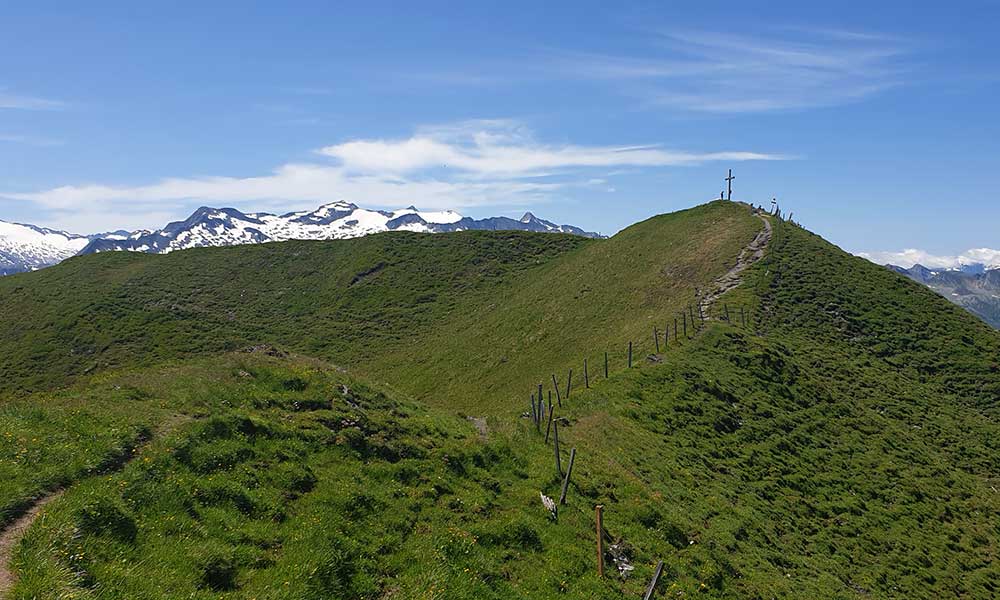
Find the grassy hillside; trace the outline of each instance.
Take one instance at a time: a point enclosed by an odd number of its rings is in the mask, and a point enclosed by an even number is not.
[[[636,356],[652,350],[652,326],[662,327],[728,268],[762,224],[739,204],[718,202],[644,221],[605,241],[514,232],[468,232],[445,235],[396,233],[332,242],[297,242],[176,252],[165,256],[123,253],[79,257],[38,273],[0,279],[0,352],[9,358],[0,364],[0,389],[43,389],[92,370],[270,343],[343,364],[354,372],[396,385],[424,401],[468,409],[505,411],[536,378],[558,371],[561,377],[572,362],[588,353],[595,364],[607,349],[620,369],[628,340],[636,341]]]
[[[292,242],[224,248],[210,248],[159,255],[115,253],[77,257],[39,272],[0,278],[0,355],[0,390],[44,389],[70,381],[75,376],[106,368],[235,349],[258,343],[282,344],[320,356],[357,360],[404,341],[437,324],[445,315],[461,304],[477,305],[512,276],[587,244],[591,240],[565,235],[542,236],[515,232],[471,232],[448,235],[394,233],[330,242]]]
[[[0,413],[0,475],[17,484],[0,491],[8,519],[46,489],[72,484],[18,547],[16,598],[289,598],[632,598],[640,596],[658,559],[666,566],[657,597],[770,598],[991,598],[1000,593],[993,573],[1000,549],[1000,429],[998,415],[1000,335],[923,286],[849,255],[794,225],[776,222],[768,254],[722,302],[750,307],[748,326],[712,320],[705,330],[649,359],[652,325],[668,321],[729,267],[761,224],[738,205],[716,203],[645,221],[606,241],[499,234],[375,239],[372,254],[358,257],[354,245],[294,244],[185,253],[166,257],[104,256],[72,263],[51,275],[1,281],[0,293],[29,296],[36,286],[59,291],[59,301],[17,298],[21,310],[37,310],[45,318],[8,329],[28,340],[62,340],[73,331],[48,324],[55,315],[92,314],[90,336],[105,335],[110,342],[84,358],[25,353],[11,372],[21,387],[45,383],[26,364],[71,387],[9,399]],[[542,507],[538,492],[559,498],[553,448],[522,413],[532,384],[574,368],[575,391],[558,411],[563,470],[573,447],[578,453],[566,504],[554,521]],[[595,577],[593,505],[604,504],[608,539],[635,569],[623,580],[608,555],[609,578]],[[199,310],[149,313],[129,308],[144,282],[173,280],[183,292],[158,291]],[[346,371],[316,359],[213,351],[263,341],[346,361]],[[304,275],[239,277],[242,253]],[[88,269],[117,283],[74,296],[69,290]],[[581,389],[583,358],[592,364],[592,389]],[[635,369],[623,368],[627,341],[635,342]],[[120,473],[109,471],[133,447],[141,448]],[[440,267],[421,266],[429,248],[442,255]],[[601,373],[604,347],[612,350],[611,378]],[[395,258],[377,270],[379,252],[391,250]],[[495,250],[490,261],[473,260],[486,246]],[[242,309],[236,293],[256,299]],[[98,372],[111,362],[135,365]]]

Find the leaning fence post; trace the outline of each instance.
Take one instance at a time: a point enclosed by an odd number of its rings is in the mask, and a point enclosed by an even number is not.
[[[567,384],[566,394],[568,399],[570,398],[571,390],[572,377],[573,371],[572,369],[569,369]]]
[[[561,463],[560,453],[559,448],[558,425],[558,421],[553,421],[553,428],[555,461],[556,465],[557,471],[558,476],[562,476]]]
[[[604,563],[603,540],[603,519],[602,517],[603,505],[596,505],[595,508],[596,532],[597,542],[597,554],[598,576],[603,578],[604,574]]]
[[[588,362],[586,358],[584,360],[584,368],[585,384],[585,388],[589,390],[589,379]]]
[[[575,459],[576,449],[572,447],[571,451],[570,460],[563,483],[560,499],[560,505],[565,505],[568,488]]]
[[[657,328],[654,325],[653,329],[653,333],[655,348],[656,353],[659,354],[660,352],[660,348],[658,332]]]
[[[549,440],[550,431],[552,428],[554,416],[554,412],[550,396],[549,400],[548,405],[549,412],[545,437],[545,443],[547,444]]]
[[[551,376],[552,378],[553,387],[555,390],[558,408],[559,406],[561,409],[561,398],[560,394],[559,389],[555,375],[554,376],[554,372]]]
[[[648,587],[643,597],[643,600],[651,600],[652,597],[659,579],[662,573],[664,565],[662,560],[658,562],[658,563]]]

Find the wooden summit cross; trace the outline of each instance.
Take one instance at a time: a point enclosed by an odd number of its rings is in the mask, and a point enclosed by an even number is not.
[[[736,178],[732,175],[732,171],[733,170],[729,169],[727,178],[726,178],[728,190],[727,196],[727,200],[731,200],[732,192],[732,181]]]

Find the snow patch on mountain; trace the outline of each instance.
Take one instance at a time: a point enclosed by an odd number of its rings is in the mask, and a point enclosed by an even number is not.
[[[908,269],[917,265],[930,269],[945,270],[956,270],[966,272],[981,272],[994,269],[1000,269],[1000,250],[988,248],[978,248],[970,249],[958,255],[935,255],[925,251],[911,248],[896,252],[861,252],[857,254],[877,264],[884,264],[896,265]]]
[[[568,233],[590,237],[600,236],[569,225],[558,225],[526,213],[520,221],[501,216],[475,220],[453,211],[422,211],[413,206],[393,211],[372,210],[359,207],[354,204],[340,201],[326,204],[312,211],[291,212],[280,215],[265,213],[243,213],[235,209],[203,207],[198,209],[187,220],[170,223],[161,230],[137,232],[125,237],[109,236],[94,240],[82,250],[83,254],[110,251],[133,251],[161,253],[196,247],[226,246],[292,240],[323,240],[352,238],[387,231],[405,231],[431,233],[471,230],[520,230]]]
[[[470,230],[518,230],[567,233],[589,237],[601,236],[569,225],[558,225],[527,213],[519,220],[503,217],[473,219],[452,211],[422,211],[413,206],[393,211],[369,210],[347,202],[340,201],[322,205],[315,210],[290,212],[279,215],[261,212],[244,213],[232,208],[201,207],[185,220],[173,222],[158,230],[116,231],[86,236],[32,226],[0,221],[0,275],[36,269],[56,263],[73,255],[113,251],[164,253],[190,248],[239,245],[292,240],[326,240],[351,238],[388,231],[404,231],[434,233]]]
[[[0,275],[4,275],[33,270],[54,264],[76,254],[89,243],[88,237],[30,225],[0,221]]]

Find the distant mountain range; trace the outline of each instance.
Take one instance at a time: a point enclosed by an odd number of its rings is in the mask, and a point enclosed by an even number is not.
[[[120,231],[90,235],[80,235],[29,225],[0,221],[0,275],[33,270],[57,263],[73,255],[113,251],[164,253],[195,247],[224,246],[291,240],[323,240],[352,238],[385,231],[405,231],[437,233],[470,230],[516,230],[573,234],[588,237],[602,237],[570,225],[560,225],[538,218],[528,211],[519,220],[503,217],[473,219],[452,211],[427,212],[411,207],[394,211],[368,210],[351,203],[335,202],[311,211],[290,212],[280,215],[265,213],[244,213],[232,208],[201,207],[184,221],[173,222],[158,230]]]
[[[62,231],[22,224],[0,221],[0,275],[4,275],[41,268],[61,261],[80,252],[92,239],[88,236],[72,234]]]
[[[1000,265],[979,263],[961,264],[955,269],[930,269],[919,264],[909,268],[886,264],[887,267],[929,287],[951,301],[975,314],[995,328],[1000,329]]]

